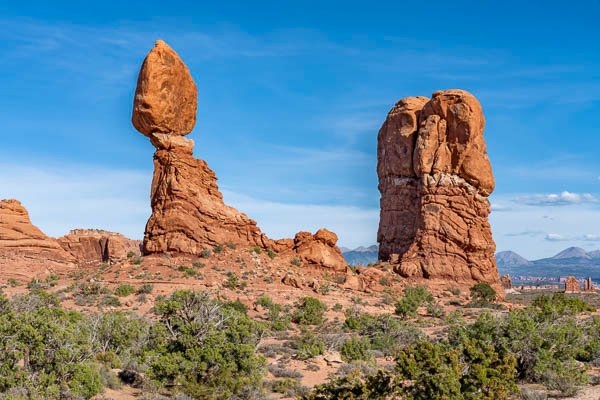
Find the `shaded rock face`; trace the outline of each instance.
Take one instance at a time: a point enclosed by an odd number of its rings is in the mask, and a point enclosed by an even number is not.
[[[28,278],[46,275],[53,273],[61,274],[71,272],[76,266],[74,257],[63,249],[56,239],[49,237],[31,223],[28,212],[18,200],[0,200],[0,271],[3,278],[13,277],[18,278]]]
[[[95,264],[103,262],[108,263],[126,259],[129,253],[138,256],[141,254],[141,241],[129,239],[122,234],[94,229],[77,229],[71,231],[66,235],[58,239],[59,245],[76,258],[78,262]]]
[[[147,223],[143,243],[143,254],[149,254],[170,252],[176,253],[197,254],[216,245],[233,244],[250,247],[256,246],[284,254],[297,254],[307,266],[316,266],[336,270],[345,270],[346,262],[336,245],[337,235],[323,229],[314,235],[300,232],[295,239],[272,240],[262,233],[254,221],[245,214],[225,204],[217,183],[217,177],[204,161],[193,157],[194,141],[183,137],[193,129],[196,120],[197,96],[196,86],[187,68],[176,53],[162,41],[158,41],[144,61],[139,75],[134,103],[132,121],[137,130],[149,138],[156,150],[154,154],[154,172],[151,191],[152,214]]]
[[[480,104],[474,96],[463,90],[447,90],[434,93],[431,100],[424,97],[410,97],[400,100],[389,113],[378,134],[378,171],[381,208],[378,236],[380,260],[393,262],[396,272],[405,277],[432,278],[498,283],[499,279],[494,256],[495,247],[488,219],[490,204],[487,198],[494,189],[494,180],[486,149],[483,133],[485,121]]]

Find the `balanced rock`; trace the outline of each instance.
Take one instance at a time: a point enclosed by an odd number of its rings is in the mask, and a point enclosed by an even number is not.
[[[188,69],[176,52],[172,49],[163,40],[158,40],[144,61],[139,74],[134,100],[132,120],[134,127],[146,136],[150,136],[154,133],[168,133],[174,135],[185,135],[191,132],[195,124],[197,104],[197,88]]]
[[[193,157],[194,141],[183,137],[193,129],[197,104],[196,86],[187,68],[175,52],[162,41],[158,41],[146,58],[140,72],[134,105],[132,121],[137,130],[148,137],[156,150],[154,154],[154,172],[151,191],[152,214],[147,223],[143,243],[143,254],[150,254],[170,252],[199,255],[206,249],[230,243],[241,246],[268,249],[278,253],[298,255],[307,266],[316,266],[337,270],[345,270],[346,262],[336,245],[337,237],[334,233],[322,230],[313,235],[309,233],[297,235],[296,239],[270,240],[258,227],[256,223],[245,214],[225,204],[217,183],[217,177],[204,161]]]
[[[401,100],[392,108],[378,134],[378,171],[381,208],[378,236],[380,260],[391,262],[398,273],[406,277],[451,279],[449,280],[500,283],[494,255],[495,247],[488,219],[490,208],[488,197],[494,189],[494,180],[483,134],[485,122],[481,106],[474,96],[464,90],[447,90],[434,93],[431,100],[424,97],[409,97]]]
[[[75,258],[61,247],[57,240],[46,235],[38,228],[31,223],[28,212],[18,200],[0,200],[0,270],[3,276],[26,277],[30,278],[42,274],[68,272],[75,267]]]
[[[58,239],[59,244],[68,252],[76,258],[79,263],[97,264],[103,262],[107,263],[114,262],[125,259],[132,254],[136,256],[141,255],[141,241],[129,239],[122,234],[95,229],[76,229],[70,231],[68,234]]]

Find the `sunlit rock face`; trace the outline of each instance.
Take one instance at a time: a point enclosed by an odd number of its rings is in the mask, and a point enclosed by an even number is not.
[[[464,90],[447,90],[434,93],[431,99],[423,97],[409,97],[401,100],[392,108],[378,134],[378,171],[381,208],[378,236],[380,260],[392,262],[397,273],[405,277],[430,278],[499,283],[499,276],[494,258],[495,247],[488,219],[490,208],[488,197],[494,189],[494,180],[483,134],[485,121],[480,103],[474,96]]]

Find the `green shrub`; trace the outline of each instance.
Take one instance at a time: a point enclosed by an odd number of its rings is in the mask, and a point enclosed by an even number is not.
[[[213,247],[213,252],[216,254],[218,254],[222,252],[224,248],[223,247],[222,245],[218,244]]]
[[[300,267],[302,264],[302,260],[298,256],[294,256],[291,261],[291,265],[296,267]]]
[[[470,289],[471,298],[476,301],[485,302],[494,302],[497,297],[497,293],[489,284],[485,283],[478,283],[473,286]]]
[[[114,291],[115,295],[119,296],[120,297],[125,297],[130,295],[134,293],[135,291],[134,287],[132,285],[128,284],[120,284]]]
[[[306,360],[324,354],[325,350],[325,345],[324,341],[317,336],[310,330],[304,329],[301,334],[294,339],[293,343],[293,347],[297,353],[297,357],[301,360]]]
[[[318,325],[324,322],[324,314],[327,309],[326,305],[316,298],[310,297],[305,297],[299,300],[300,302],[295,311],[293,317],[293,322],[305,325]]]
[[[155,287],[151,284],[144,284],[140,286],[139,286],[136,291],[136,294],[140,295],[143,294],[151,294],[154,288]]]
[[[99,393],[102,388],[100,376],[98,369],[94,365],[83,363],[85,364],[79,364],[74,370],[69,386],[72,393],[79,395],[86,399],[89,399]]]
[[[416,312],[418,308],[424,305],[432,303],[434,300],[433,296],[425,287],[419,286],[409,286],[403,289],[404,291],[402,299],[396,303],[396,314],[404,318],[416,316]]]
[[[238,287],[239,283],[239,277],[234,273],[230,271],[227,274],[227,278],[225,282],[223,283],[223,287],[231,289],[234,289]]]
[[[342,360],[346,362],[361,361],[369,361],[372,359],[372,355],[370,352],[370,340],[365,337],[360,337],[354,336],[344,342],[340,351],[341,356]]]

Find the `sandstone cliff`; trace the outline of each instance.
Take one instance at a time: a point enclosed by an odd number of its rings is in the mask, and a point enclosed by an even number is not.
[[[12,276],[32,277],[52,273],[60,273],[67,272],[75,268],[75,258],[61,247],[57,240],[46,235],[39,229],[31,223],[28,212],[20,202],[14,200],[0,200],[0,269],[3,277]]]

